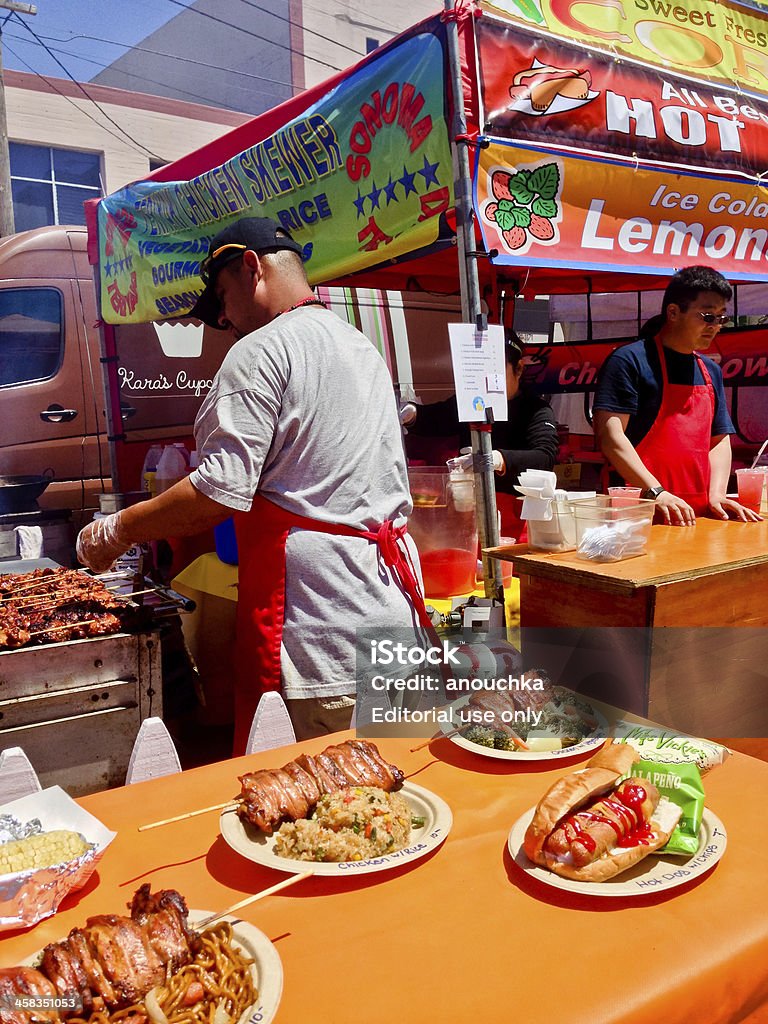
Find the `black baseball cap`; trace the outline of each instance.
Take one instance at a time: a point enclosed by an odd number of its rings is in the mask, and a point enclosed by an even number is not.
[[[219,322],[220,306],[215,291],[216,279],[220,270],[248,249],[260,254],[285,250],[291,251],[301,256],[303,249],[277,222],[269,218],[256,217],[240,219],[216,234],[210,242],[208,255],[200,262],[200,275],[205,286],[189,315],[216,329],[222,329]]]

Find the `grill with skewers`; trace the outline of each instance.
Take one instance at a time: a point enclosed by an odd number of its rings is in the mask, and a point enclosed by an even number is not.
[[[32,573],[0,574],[0,749],[19,745],[25,750],[43,785],[60,784],[74,796],[123,783],[134,741],[142,720],[150,716],[162,716],[161,632],[172,616],[195,605],[172,591],[125,572],[107,573],[97,577],[83,571],[59,568],[36,570]]]

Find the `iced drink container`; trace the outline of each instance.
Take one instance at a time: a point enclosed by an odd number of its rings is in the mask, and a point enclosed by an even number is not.
[[[641,487],[623,486],[611,486],[606,490],[611,500],[611,506],[615,508],[627,507],[636,504],[641,495],[642,491]]]
[[[765,475],[763,469],[740,469],[736,471],[738,499],[741,504],[755,512],[759,512],[762,497],[763,485]]]

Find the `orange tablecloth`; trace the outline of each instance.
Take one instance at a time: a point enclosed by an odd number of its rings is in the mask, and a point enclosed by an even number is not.
[[[768,785],[768,765],[738,753],[706,777],[707,803],[726,825],[729,845],[721,862],[695,886],[630,900],[581,898],[529,881],[506,854],[507,831],[564,768],[548,771],[481,758],[442,740],[414,754],[407,750],[414,741],[381,739],[378,747],[417,783],[442,796],[452,808],[455,824],[444,845],[424,860],[391,872],[354,878],[309,880],[241,911],[276,944],[285,969],[285,985],[277,1023],[458,1024],[512,1020],[527,1024],[691,1024],[768,1020],[768,871],[768,819],[762,809]],[[11,934],[0,943],[0,962],[9,966],[96,913],[121,911],[140,882],[179,889],[193,908],[219,910],[283,877],[240,858],[220,839],[216,812],[139,834],[137,825],[224,801],[238,791],[236,776],[248,768],[279,766],[301,749],[316,753],[328,743],[326,738],[84,798],[81,803],[119,833],[85,892],[68,899],[59,914],[28,932]]]

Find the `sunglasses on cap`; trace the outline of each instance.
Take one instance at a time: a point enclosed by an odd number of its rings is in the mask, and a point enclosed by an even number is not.
[[[239,243],[228,243],[219,247],[202,260],[200,266],[200,276],[204,284],[208,285],[210,281],[214,262],[223,254],[228,252],[227,256],[215,269],[217,271],[232,259],[246,251],[247,246]]]
[[[709,312],[698,311],[700,316],[705,323],[710,324],[717,324],[721,326],[724,326],[731,323],[732,319],[730,315],[724,314],[717,314]]]

